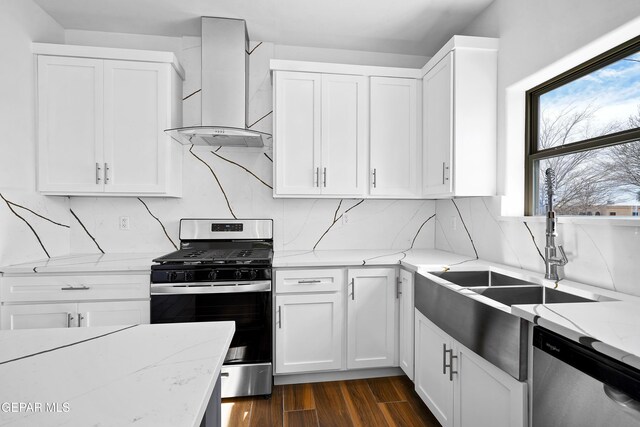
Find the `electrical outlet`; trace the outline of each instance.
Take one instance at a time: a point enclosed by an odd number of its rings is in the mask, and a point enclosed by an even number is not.
[[[130,220],[128,216],[121,216],[119,219],[119,229],[122,230],[129,230],[130,228]]]
[[[458,227],[458,219],[456,216],[452,216],[450,217],[451,229],[454,231],[456,231]]]
[[[342,218],[342,224],[344,225],[349,223],[350,218],[348,213],[343,213]]]

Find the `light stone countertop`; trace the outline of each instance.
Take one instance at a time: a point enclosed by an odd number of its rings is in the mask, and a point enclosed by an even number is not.
[[[235,329],[234,322],[203,322],[191,323],[110,327],[38,329],[7,331],[0,332],[0,426],[18,426],[161,426],[199,426],[214,388]],[[32,409],[25,408],[20,412],[13,412],[10,404],[31,403]],[[47,412],[48,404],[59,412]],[[36,403],[41,405],[40,411],[36,410]]]
[[[21,275],[37,273],[48,274],[68,274],[85,273],[89,274],[119,272],[132,273],[149,273],[153,259],[163,255],[162,253],[109,253],[105,254],[73,254],[18,264],[0,267],[0,273],[7,275]]]

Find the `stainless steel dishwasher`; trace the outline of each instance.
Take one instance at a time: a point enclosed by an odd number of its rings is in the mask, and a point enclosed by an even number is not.
[[[613,426],[617,427],[640,426],[640,371],[596,351],[588,345],[580,344],[540,327],[535,327],[533,337],[533,427]]]

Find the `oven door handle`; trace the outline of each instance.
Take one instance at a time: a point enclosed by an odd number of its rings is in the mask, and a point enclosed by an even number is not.
[[[216,282],[169,284],[163,285],[151,284],[151,295],[184,294],[205,294],[228,293],[263,292],[271,292],[271,281],[253,281],[249,282]]]

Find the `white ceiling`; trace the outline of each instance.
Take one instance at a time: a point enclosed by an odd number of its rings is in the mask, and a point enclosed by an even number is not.
[[[459,32],[494,0],[253,0],[34,0],[65,29],[70,29],[171,36],[200,36],[200,16],[211,16],[246,19],[250,40],[274,42],[278,44],[399,53],[431,56],[453,35]]]

